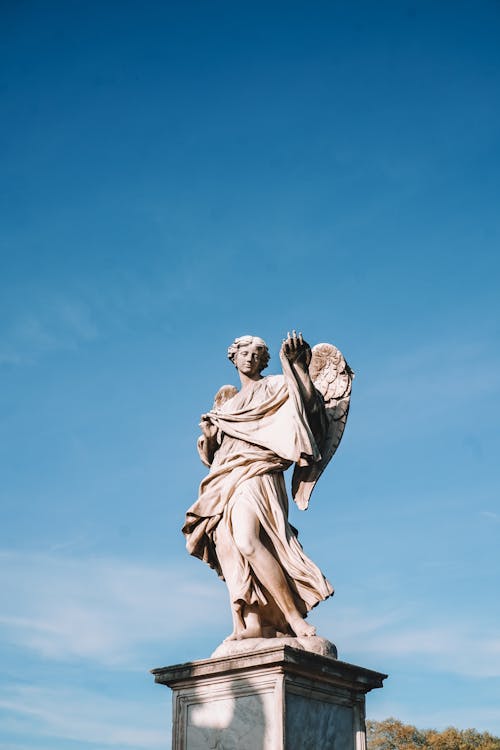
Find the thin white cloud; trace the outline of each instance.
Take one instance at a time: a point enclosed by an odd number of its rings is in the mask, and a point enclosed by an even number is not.
[[[500,515],[497,513],[490,511],[481,511],[480,514],[483,517],[494,522],[496,522],[500,521]]]
[[[468,345],[466,355],[462,344],[454,342],[431,339],[426,346],[411,349],[387,360],[382,368],[373,372],[368,385],[358,393],[358,408],[363,410],[365,417],[363,425],[358,425],[358,435],[362,429],[365,437],[373,438],[374,434],[388,436],[400,441],[402,432],[433,428],[435,432],[443,423],[448,429],[452,423],[467,421],[467,413],[456,405],[467,399],[474,405],[470,414],[482,400],[499,390],[498,371],[500,365],[496,351],[492,350],[491,343],[485,340]],[[471,425],[463,430],[464,439],[471,436]],[[371,417],[372,411],[377,417]]]
[[[113,273],[112,283],[109,278],[92,278],[91,282],[81,280],[70,288],[41,287],[35,291],[30,286],[18,288],[9,301],[4,303],[0,323],[0,365],[33,365],[42,357],[52,351],[73,351],[83,345],[100,337],[107,337],[112,332],[128,330],[131,319],[153,321],[155,326],[164,319],[166,301],[172,304],[185,295],[185,285],[191,283],[191,276],[186,269],[186,283],[182,283],[182,279],[173,287],[170,272],[148,280],[122,269]]]
[[[214,576],[201,578],[198,570],[191,578],[189,563],[184,567],[132,563],[110,558],[78,558],[60,554],[32,555],[8,552],[0,553],[0,629],[3,640],[44,659],[100,665],[108,669],[137,667],[144,671],[144,649],[152,644],[180,643],[199,638],[200,633],[211,629],[219,636],[230,623],[225,588]],[[391,663],[425,663],[428,669],[474,677],[500,676],[500,636],[472,612],[463,615],[460,623],[450,612],[449,622],[442,619],[427,626],[405,608],[379,612],[368,602],[366,607],[336,608],[334,622],[327,613],[316,618],[320,635],[334,633],[340,658],[389,671]],[[111,746],[126,749],[167,747],[168,727],[158,727],[157,706],[149,718],[143,702],[128,704],[94,692],[47,684],[43,686],[21,684],[0,688],[0,708],[4,729],[19,738],[20,749],[26,733],[40,738],[51,737],[94,743],[99,748]],[[491,730],[498,718],[494,713],[460,718],[449,712],[427,718],[407,715],[408,706],[395,710],[389,712],[420,726],[479,725],[480,720]],[[387,715],[379,702],[376,717]]]
[[[408,629],[401,632],[389,632],[361,645],[361,650],[393,657],[423,657],[429,660],[429,667],[439,670],[472,677],[500,677],[500,638],[498,633],[485,631],[481,625],[465,627],[450,619],[449,623],[431,628],[418,628]]]
[[[31,649],[39,655],[51,659],[89,659],[102,664],[114,665],[125,664],[129,665],[144,644],[180,641],[196,634],[202,620],[205,628],[230,627],[225,605],[226,589],[214,576],[204,583],[198,576],[192,579],[182,566],[173,567],[138,564],[111,559],[65,557],[61,555],[25,555],[5,551],[0,558],[0,626],[5,641],[17,646]],[[197,609],[193,619],[193,607]]]
[[[334,632],[339,650],[339,657],[343,658],[342,652],[361,658],[369,659],[371,663],[384,665],[384,660],[424,660],[429,669],[472,677],[500,677],[500,636],[498,629],[480,617],[474,618],[473,613],[463,613],[460,623],[454,613],[450,613],[449,620],[444,621],[442,617],[432,625],[426,626],[416,614],[413,619],[409,613],[395,610],[383,615],[369,614],[360,609],[343,609],[343,614],[337,614],[334,622],[321,620],[321,632]],[[412,625],[407,625],[410,618]]]
[[[230,625],[225,588],[214,576],[200,582],[200,575],[192,576],[183,566],[136,564],[108,558],[78,558],[60,554],[27,554],[5,551],[0,554],[0,630],[2,642],[27,652],[22,662],[38,657],[63,669],[74,662],[83,670],[104,668],[111,675],[113,670],[141,670],[140,685],[153,683],[146,673],[144,651],[166,652],[170,643],[178,650],[186,640],[200,642],[200,632],[214,631],[216,647],[220,635]],[[18,750],[29,747],[32,737],[44,745],[44,738],[88,743],[100,749],[107,746],[127,750],[150,750],[169,747],[169,711],[165,709],[165,696],[158,694],[158,703],[111,697],[98,688],[94,691],[76,687],[65,679],[59,684],[57,673],[47,669],[44,685],[18,683],[13,679],[0,685],[0,713],[3,734],[16,738]],[[0,740],[0,750],[13,750],[17,745],[9,741],[2,745]]]
[[[27,737],[48,738],[94,743],[97,747],[110,746],[131,749],[166,748],[170,729],[166,720],[164,726],[158,726],[158,711],[143,702],[111,698],[104,695],[69,686],[59,689],[18,684],[0,688],[0,712],[6,712],[7,716],[2,722],[4,731],[17,736],[25,743]]]
[[[52,298],[49,302],[31,303],[30,308],[13,317],[10,323],[7,321],[2,332],[2,345],[0,349],[0,364],[16,365],[33,364],[46,353],[61,350],[74,350],[83,343],[96,339],[99,334],[94,315],[89,305],[81,300],[60,296]]]

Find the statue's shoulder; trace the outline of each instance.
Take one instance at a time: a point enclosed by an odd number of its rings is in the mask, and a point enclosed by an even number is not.
[[[283,374],[277,374],[275,375],[268,375],[263,378],[263,382],[265,383],[266,387],[273,391],[278,390],[285,384],[285,379]]]
[[[283,382],[284,378],[283,374],[278,374],[268,375],[263,378],[263,379],[267,381],[274,382]]]

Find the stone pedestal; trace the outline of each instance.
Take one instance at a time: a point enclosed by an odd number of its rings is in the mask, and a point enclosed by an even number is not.
[[[364,713],[366,692],[381,687],[386,675],[286,645],[282,645],[251,652],[214,658],[152,670],[157,683],[168,685],[173,691],[173,750],[366,750]]]

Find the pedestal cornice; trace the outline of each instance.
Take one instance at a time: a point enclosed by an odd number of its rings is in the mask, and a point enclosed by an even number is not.
[[[362,667],[285,645],[250,653],[206,659],[151,670],[156,682],[174,688],[178,688],[195,680],[199,682],[207,679],[222,678],[229,674],[234,676],[241,671],[247,674],[265,671],[275,671],[289,675],[310,677],[313,673],[316,681],[341,686],[364,694],[376,688],[381,688],[387,675]]]

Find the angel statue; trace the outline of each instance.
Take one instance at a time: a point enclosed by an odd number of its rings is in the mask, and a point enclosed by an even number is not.
[[[227,352],[238,372],[242,388],[224,385],[216,395],[212,410],[201,416],[198,450],[202,461],[211,470],[201,484],[198,499],[188,510],[184,527],[188,551],[211,566],[228,585],[234,630],[226,640],[315,635],[315,628],[304,620],[313,607],[333,594],[333,588],[315,564],[306,556],[288,519],[288,501],[283,472],[293,464],[292,495],[299,508],[305,511],[315,484],[339,445],[347,419],[353,374],[339,350],[331,344],[320,344],[311,349],[302,336],[294,331],[283,342],[279,353],[283,375],[261,376],[270,359],[267,344],[257,336],[237,337]]]

